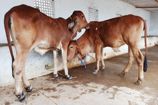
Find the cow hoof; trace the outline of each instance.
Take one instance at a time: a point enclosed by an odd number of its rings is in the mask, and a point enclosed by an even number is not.
[[[31,85],[25,88],[26,92],[31,92],[32,90],[32,86]]]
[[[59,78],[58,74],[54,74],[53,77],[54,79],[58,79]]]
[[[72,76],[70,75],[66,75],[66,79],[69,80],[73,79],[72,78]]]
[[[95,75],[99,72],[96,70],[92,73]]]
[[[25,94],[23,92],[19,95],[17,95],[18,100],[21,102],[25,99]]]
[[[102,70],[106,69],[105,68],[105,66],[102,66]]]
[[[123,78],[126,76],[126,71],[125,73],[124,71],[120,73],[119,76]]]
[[[142,84],[142,80],[138,79],[135,83],[135,85],[141,85]]]

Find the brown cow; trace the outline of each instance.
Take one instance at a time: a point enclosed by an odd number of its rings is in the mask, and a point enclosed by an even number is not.
[[[79,56],[80,59],[83,58],[89,53],[96,52],[97,68],[94,73],[95,75],[99,70],[99,64],[101,60],[102,62],[102,66],[104,70],[105,65],[103,59],[103,47],[109,47],[116,48],[121,46],[125,44],[129,45],[128,46],[129,60],[127,65],[120,75],[124,76],[128,72],[132,64],[134,58],[135,58],[138,66],[138,79],[136,83],[140,85],[144,77],[143,66],[143,62],[144,58],[138,46],[139,39],[141,38],[141,34],[144,30],[145,40],[145,50],[146,48],[146,38],[147,34],[146,27],[146,22],[140,17],[132,15],[125,15],[127,16],[118,17],[108,20],[100,22],[95,21],[88,24],[88,28],[85,32],[79,39],[75,41],[71,41],[69,45],[68,52],[68,59],[72,59],[75,55]],[[146,62],[146,59],[144,64],[146,64],[145,66],[147,66]],[[146,68],[148,67],[144,67],[144,70],[148,69]]]
[[[5,14],[5,18],[4,22],[5,28],[6,33],[13,64],[12,68],[14,69],[13,72],[15,78],[15,82],[16,96],[17,94],[19,100],[22,101],[25,97],[23,90],[23,87],[25,87],[26,91],[31,91],[32,89],[30,84],[28,80],[26,79],[24,70],[26,59],[28,54],[31,50],[35,50],[37,52],[42,55],[46,53],[47,51],[52,50],[54,54],[54,75],[57,76],[56,57],[56,51],[57,49],[62,50],[62,55],[64,67],[65,74],[68,79],[72,78],[71,77],[68,73],[67,62],[67,50],[68,44],[72,38],[76,35],[77,31],[79,31],[87,25],[87,23],[86,19],[84,15],[81,11],[74,11],[72,15],[67,19],[59,18],[55,19],[47,16],[39,11],[39,10],[26,5],[22,5],[14,7]],[[14,58],[13,53],[10,42],[10,34],[15,44],[16,54],[15,61]]]

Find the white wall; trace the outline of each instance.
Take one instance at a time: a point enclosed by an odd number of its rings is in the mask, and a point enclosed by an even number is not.
[[[1,33],[0,44],[2,42],[6,42],[6,40],[4,28],[4,14],[10,9],[14,6],[22,4],[27,4],[31,6],[35,5],[34,4],[33,0],[0,0],[0,8],[1,6],[0,11],[0,17],[1,15],[0,20],[0,27]]]
[[[153,11],[155,12],[151,12],[151,20],[149,21],[151,21],[150,34],[150,35],[154,35],[158,36],[158,11]]]
[[[117,0],[55,0],[55,17],[62,17],[66,18],[75,10],[82,10],[85,14],[87,19],[88,17],[88,7],[96,7],[99,11],[99,20],[103,20],[118,16],[116,15],[118,14],[124,15],[127,14],[134,14],[139,15],[146,19],[149,25],[150,23],[150,13],[146,11],[141,9],[137,9],[130,5],[121,1]],[[39,55],[34,52],[32,52],[29,56],[26,65],[27,76],[30,78],[41,75],[49,73],[49,71],[46,71],[44,67],[46,63],[47,64],[52,64],[53,58],[52,53],[47,53],[46,55],[42,56]],[[14,80],[12,79],[11,74],[11,62],[9,52],[7,47],[2,47],[4,48],[0,48],[0,85],[9,83],[13,83]],[[19,4],[26,4],[31,6],[35,5],[34,4],[33,0],[0,0],[0,25],[0,33],[1,31],[0,38],[0,43],[2,42],[6,42],[6,39],[3,24],[3,18],[5,13],[12,7]]]
[[[99,10],[99,18],[98,16],[99,21],[100,21],[112,18],[118,16],[117,14],[125,15],[130,14],[132,14],[140,16],[146,20],[147,20],[148,25],[150,25],[150,12],[146,11],[142,9],[137,9],[133,6],[127,3],[123,2],[119,0],[67,0],[66,2],[62,2],[65,0],[57,0],[55,1],[56,5],[55,10],[56,11],[55,15],[56,17],[61,16],[66,18],[67,17],[73,12],[73,10],[77,9],[82,10],[85,14],[88,21],[88,7],[94,7]]]
[[[142,9],[137,9],[133,6],[124,2],[117,0],[66,0],[66,2],[63,0],[55,0],[55,17],[62,17],[66,18],[75,10],[82,10],[85,14],[88,20],[88,7],[96,7],[99,11],[99,20],[103,20],[108,19],[114,17],[118,16],[116,15],[119,14],[124,15],[129,14],[133,14],[138,15],[142,17],[147,20],[148,24],[149,27],[150,25],[150,13]],[[11,0],[13,1],[7,0],[1,0],[0,3],[1,8],[0,9],[0,14],[1,18],[0,19],[0,23],[1,35],[0,42],[6,42],[5,34],[3,24],[3,18],[5,13],[12,7],[16,5],[22,4],[26,4],[32,6],[34,6],[34,0]],[[155,18],[153,17],[156,21],[156,17],[157,13],[153,13],[153,16],[155,16]]]
[[[94,7],[99,10],[99,14],[98,19],[100,21],[108,19],[115,17],[119,16],[117,15],[119,14],[123,15],[132,14],[140,16],[146,20],[149,28],[150,24],[150,12],[146,11],[142,9],[137,9],[133,6],[127,3],[123,2],[119,0],[67,0],[66,2],[62,2],[65,0],[56,0],[55,3],[55,17],[59,17],[60,16],[66,18],[75,10],[79,10],[78,9],[83,11],[88,21],[88,7]],[[82,35],[81,33],[80,35],[78,35],[76,39]]]

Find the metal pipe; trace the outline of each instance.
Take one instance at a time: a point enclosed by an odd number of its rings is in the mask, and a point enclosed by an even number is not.
[[[158,6],[136,6],[136,8],[158,8]]]
[[[0,43],[0,47],[4,47],[8,46],[8,43]],[[14,44],[12,40],[11,44],[13,47]]]

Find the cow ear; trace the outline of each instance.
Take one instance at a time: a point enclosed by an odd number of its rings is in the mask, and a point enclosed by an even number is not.
[[[90,29],[90,26],[88,24],[85,28],[86,30]]]
[[[68,28],[71,29],[73,28],[75,24],[73,20],[72,22],[68,23]]]

